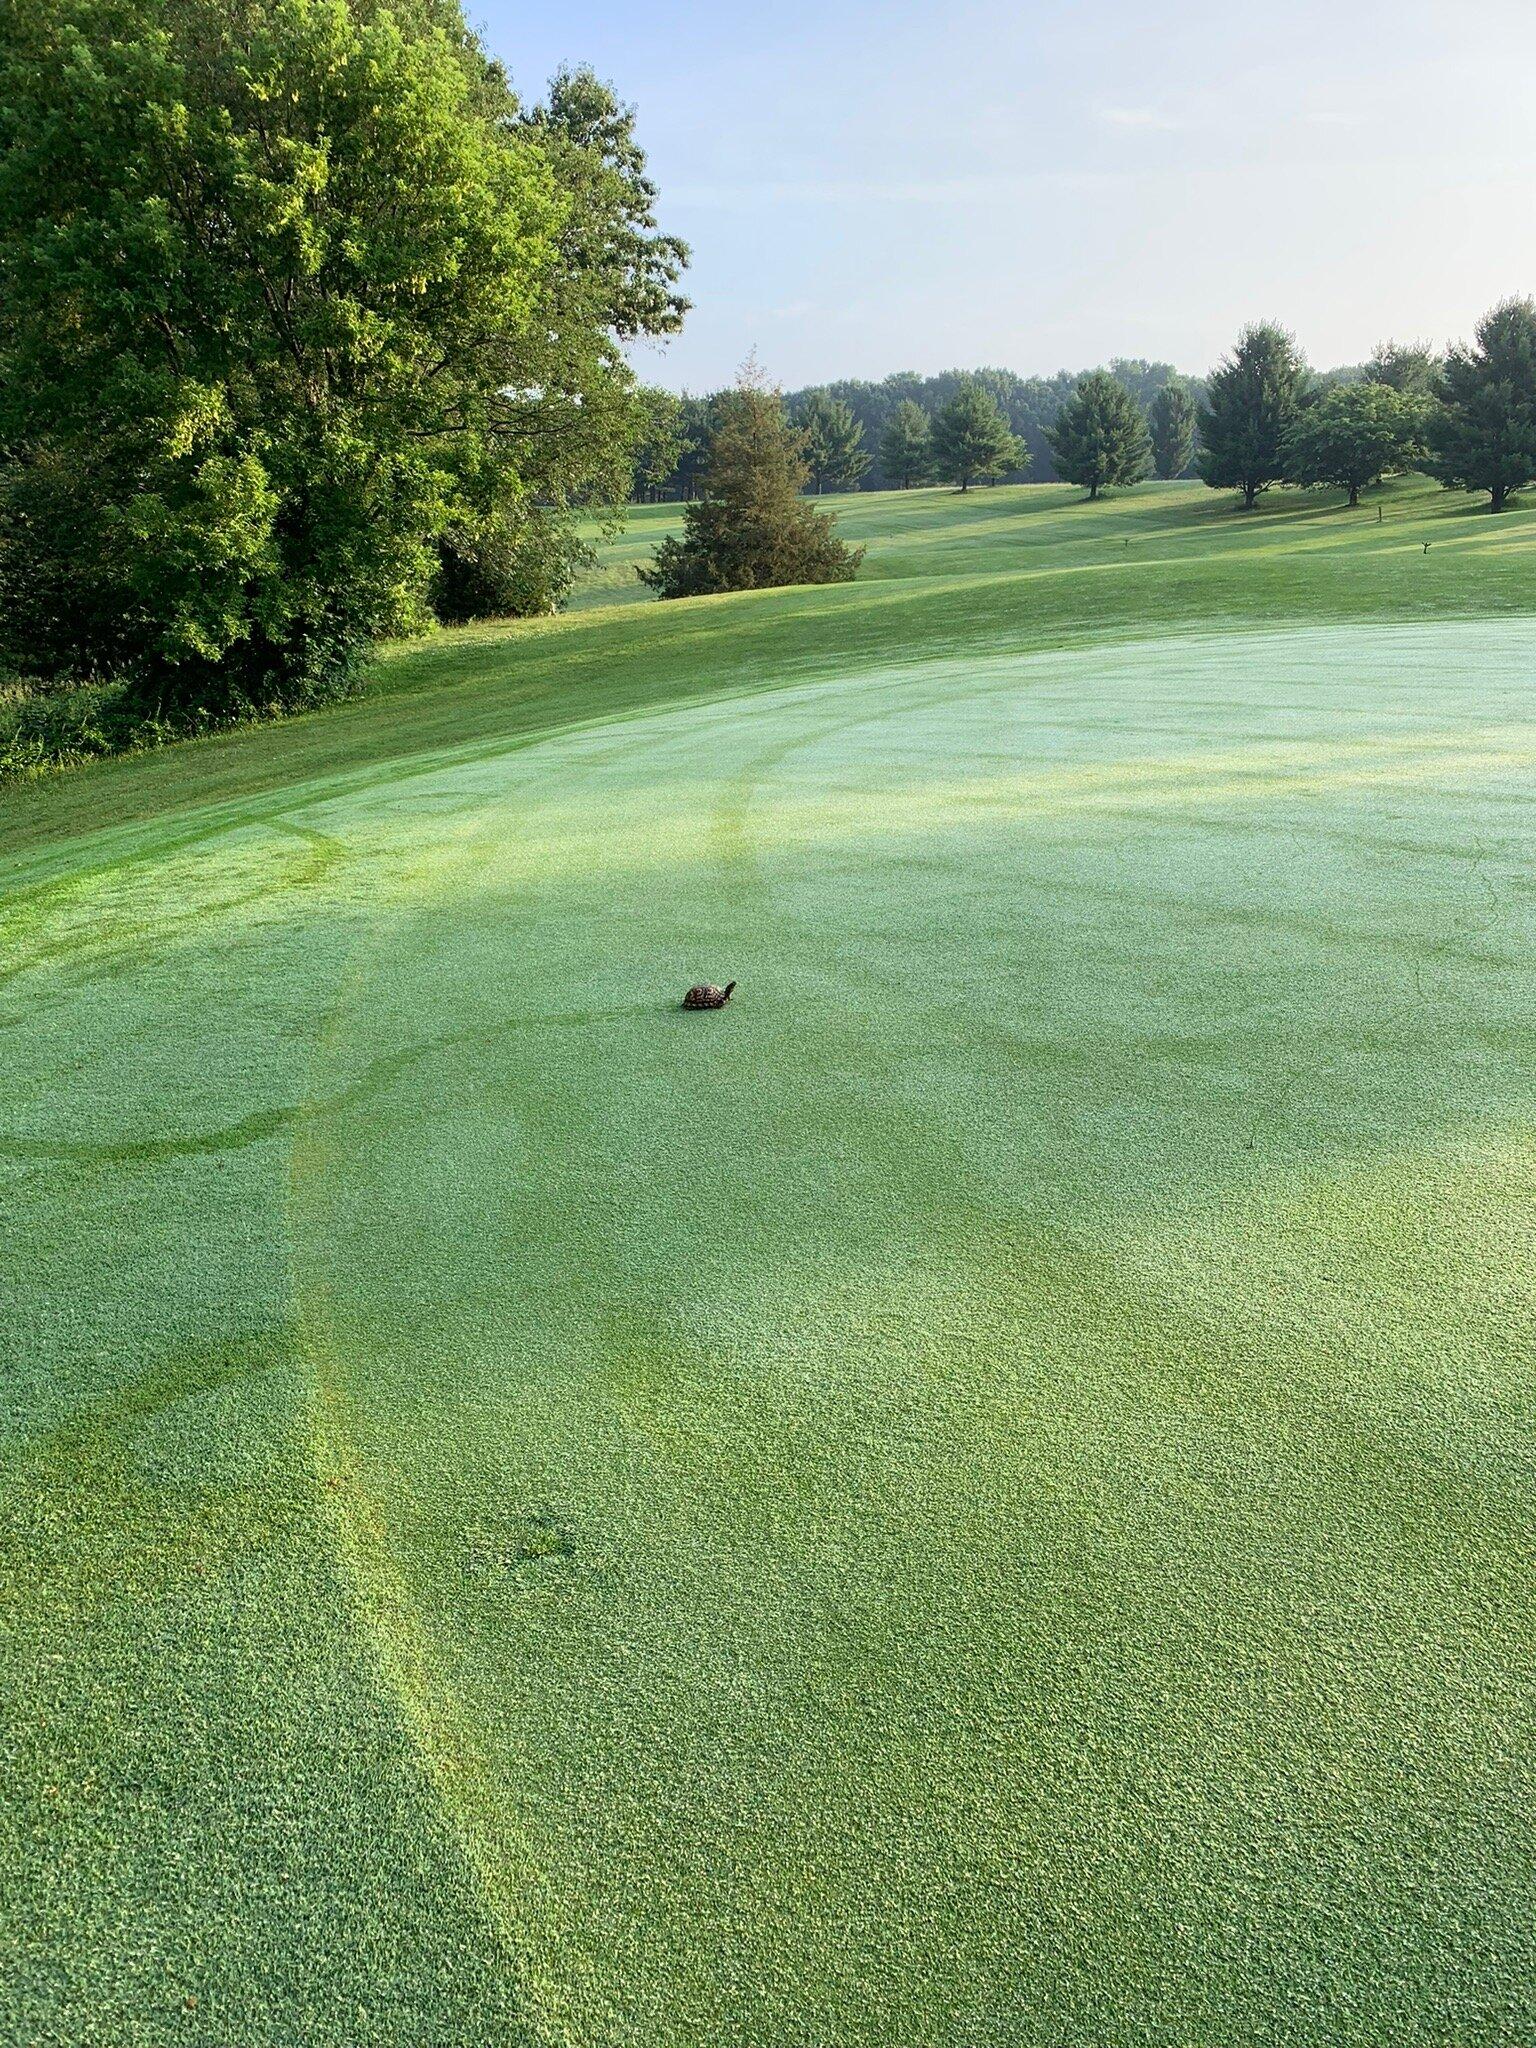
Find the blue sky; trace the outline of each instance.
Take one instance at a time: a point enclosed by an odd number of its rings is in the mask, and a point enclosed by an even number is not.
[[[1318,365],[1358,359],[1382,336],[1457,338],[1495,298],[1536,288],[1536,0],[1161,0],[1065,0],[734,4],[639,0],[570,6],[470,0],[469,10],[527,95],[562,61],[589,61],[640,107],[640,132],[662,189],[663,220],[694,245],[689,328],[663,353],[644,352],[642,374],[675,387],[712,388],[755,346],[770,373],[789,387],[835,377],[989,362],[1037,373],[1141,354],[1204,370],[1247,318],[1281,317]]]

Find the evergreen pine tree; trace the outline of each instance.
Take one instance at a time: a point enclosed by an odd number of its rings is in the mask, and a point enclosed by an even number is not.
[[[1308,393],[1309,374],[1292,336],[1278,326],[1258,323],[1243,330],[1235,350],[1211,376],[1207,404],[1198,418],[1202,450],[1198,463],[1203,480],[1213,488],[1236,488],[1242,492],[1244,509],[1252,510],[1259,493],[1285,476],[1284,440]]]
[[[966,491],[976,479],[989,478],[1026,466],[1027,458],[1002,409],[988,391],[972,377],[964,377],[951,398],[936,413],[931,424],[931,441],[937,474]]]
[[[810,392],[800,406],[796,424],[803,439],[805,463],[817,495],[828,489],[849,488],[861,478],[870,467],[870,457],[865,448],[863,429],[846,403],[836,399],[823,389]]]
[[[834,537],[832,519],[801,497],[807,474],[801,435],[788,422],[779,391],[766,387],[754,364],[749,363],[736,387],[714,399],[700,498],[686,507],[684,536],[666,538],[655,551],[652,565],[638,569],[641,580],[668,598],[795,584],[815,584],[852,580],[865,550],[851,549]]]
[[[1195,440],[1196,408],[1187,387],[1175,379],[1159,389],[1152,400],[1149,422],[1156,475],[1163,480],[1178,477],[1188,468],[1194,452]]]
[[[881,434],[879,449],[880,466],[886,483],[905,489],[926,479],[931,472],[933,459],[930,425],[927,413],[912,400],[903,400],[892,412]]]
[[[1498,305],[1479,323],[1473,348],[1457,347],[1448,356],[1441,379],[1440,402],[1429,419],[1430,469],[1447,487],[1489,492],[1495,513],[1503,510],[1510,496],[1536,479],[1536,302],[1514,298]]]
[[[1105,487],[1136,484],[1146,476],[1151,458],[1146,417],[1130,393],[1108,370],[1086,372],[1046,433],[1054,468],[1063,480],[1083,485],[1094,501]]]
[[[1389,340],[1377,345],[1363,373],[1366,380],[1426,399],[1433,394],[1442,369],[1442,359],[1429,344],[1422,342],[1404,344]]]

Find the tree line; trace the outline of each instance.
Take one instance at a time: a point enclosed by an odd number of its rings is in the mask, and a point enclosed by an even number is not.
[[[1164,366],[1120,361],[1072,379],[1022,381],[1002,372],[954,373],[927,382],[945,394],[929,406],[910,394],[923,381],[904,374],[877,386],[828,386],[794,394],[785,404],[800,438],[808,488],[817,493],[864,488],[1025,480],[1032,474],[1083,485],[1091,496],[1146,479],[1198,475],[1215,488],[1237,490],[1249,510],[1272,484],[1341,488],[1356,505],[1362,490],[1387,475],[1422,469],[1452,487],[1487,492],[1495,511],[1536,478],[1536,315],[1530,300],[1511,299],[1480,321],[1473,344],[1439,354],[1425,344],[1382,343],[1367,363],[1319,374],[1311,371],[1290,333],[1271,323],[1252,324],[1208,380],[1183,379]],[[705,471],[717,397],[702,400],[649,389],[640,396],[647,423],[635,470],[635,496],[694,496]],[[1029,433],[1016,431],[1006,399],[1026,391],[1037,408],[1045,390],[1052,409],[1032,412]],[[848,391],[889,396],[873,440]]]
[[[1352,507],[1368,485],[1409,469],[1424,469],[1451,488],[1487,492],[1495,512],[1536,476],[1536,301],[1504,301],[1479,323],[1474,343],[1439,357],[1424,344],[1382,343],[1358,374],[1315,379],[1288,331],[1269,323],[1250,325],[1209,379],[1203,406],[1175,379],[1160,384],[1148,409],[1111,369],[1080,376],[1045,432],[1056,477],[1083,486],[1092,501],[1106,489],[1132,487],[1152,473],[1176,477],[1193,461],[1208,486],[1237,492],[1246,510],[1274,483],[1344,489]],[[790,408],[751,365],[735,388],[712,399],[701,421],[701,465],[680,536],[666,537],[639,576],[666,599],[795,583],[843,582],[855,576],[863,554],[836,538],[833,519],[800,495],[807,487],[857,483],[871,459],[848,404],[820,391]],[[973,482],[1021,468],[1029,459],[995,396],[975,378],[961,378],[932,417],[910,398],[897,402],[882,429],[879,460],[897,488],[940,477],[965,492]],[[682,401],[671,400],[660,416],[678,422]]]
[[[902,487],[943,480],[944,454],[935,455],[923,437],[963,394],[974,412],[976,391],[988,397],[1011,439],[1004,463],[971,480],[1007,482],[1054,477],[1047,431],[1079,381],[1072,373],[1026,378],[1004,369],[987,368],[971,371],[953,370],[926,377],[903,371],[876,383],[850,379],[787,394],[789,414],[809,430],[810,488],[818,492]],[[697,493],[715,398],[647,389],[643,395],[648,427],[637,454],[632,496],[641,501],[659,498],[687,500]],[[1203,379],[1180,377],[1170,364],[1116,358],[1109,372],[1150,410],[1167,387],[1174,402],[1196,407],[1204,396]]]
[[[1383,343],[1355,382],[1320,382],[1312,376],[1291,334],[1271,323],[1250,325],[1211,378],[1208,401],[1200,416],[1200,473],[1210,486],[1237,491],[1246,510],[1274,484],[1343,489],[1354,506],[1362,490],[1391,474],[1420,469],[1451,489],[1488,494],[1492,511],[1501,512],[1515,493],[1536,481],[1536,301],[1515,297],[1496,306],[1478,323],[1473,342],[1439,355],[1425,344]]]

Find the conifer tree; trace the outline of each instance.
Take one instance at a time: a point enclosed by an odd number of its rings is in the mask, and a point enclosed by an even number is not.
[[[1198,463],[1203,480],[1213,488],[1235,488],[1242,493],[1244,510],[1253,510],[1258,494],[1285,476],[1284,438],[1308,396],[1309,373],[1292,336],[1274,324],[1255,324],[1243,330],[1234,351],[1211,376],[1207,404],[1198,418],[1202,450]]]
[[[1188,468],[1194,452],[1196,409],[1188,389],[1182,382],[1174,380],[1161,387],[1153,398],[1149,414],[1149,423],[1156,476],[1162,479],[1178,478]]]
[[[1027,457],[996,400],[974,377],[962,378],[953,396],[936,413],[931,424],[931,441],[937,474],[966,491],[975,480],[993,477],[1026,466]]]
[[[1430,469],[1448,488],[1489,492],[1493,512],[1503,511],[1510,496],[1536,480],[1536,301],[1513,298],[1498,305],[1478,325],[1474,347],[1451,350],[1441,378],[1440,401],[1429,420]]]
[[[1137,402],[1120,382],[1106,370],[1086,372],[1046,433],[1054,468],[1063,480],[1084,485],[1093,501],[1105,487],[1136,484],[1146,476],[1151,460],[1146,418]]]
[[[796,422],[804,443],[804,460],[817,496],[826,489],[850,488],[868,471],[871,459],[864,445],[863,429],[847,404],[834,398],[825,390],[814,390],[803,400]]]
[[[1429,344],[1422,342],[1404,344],[1389,340],[1377,345],[1363,372],[1365,380],[1424,398],[1433,395],[1442,367],[1442,359]]]
[[[767,386],[751,361],[735,387],[714,399],[700,498],[686,507],[684,535],[665,539],[639,577],[666,598],[796,584],[817,584],[852,580],[865,551],[850,548],[834,536],[834,520],[801,497],[807,476],[802,437],[787,419],[780,392]]]
[[[882,431],[879,446],[880,467],[886,482],[903,489],[925,480],[931,472],[933,459],[930,423],[927,413],[915,401],[903,400],[893,410]]]
[[[1287,434],[1284,451],[1287,481],[1307,487],[1331,486],[1347,490],[1349,505],[1357,506],[1361,489],[1388,474],[1412,468],[1422,459],[1423,400],[1389,385],[1369,380],[1331,388],[1298,415]]]

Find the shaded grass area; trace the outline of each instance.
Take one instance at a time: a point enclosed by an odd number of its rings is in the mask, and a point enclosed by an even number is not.
[[[1528,530],[1410,485],[1381,522],[1292,504],[1244,522],[1177,486],[1082,511],[1061,491],[859,500],[875,574],[853,588],[603,611],[402,649],[355,707],[59,778],[0,798],[4,1407],[0,1520],[0,2035],[37,2042],[979,2044],[1507,2043],[1531,2032],[1532,1485],[1530,683]],[[742,981],[729,1012],[684,1019],[675,996],[701,975]]]

